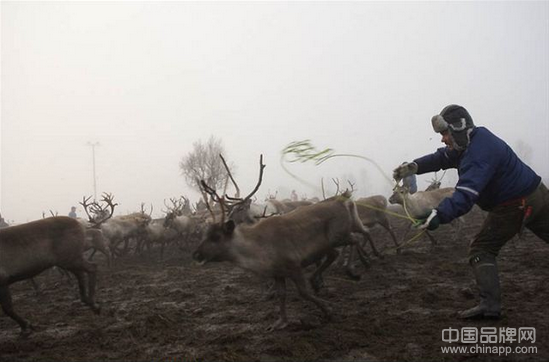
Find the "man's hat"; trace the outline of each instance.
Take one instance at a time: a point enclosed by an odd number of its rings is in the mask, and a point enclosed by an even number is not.
[[[448,105],[439,114],[432,117],[432,125],[435,132],[440,133],[448,130],[453,139],[454,147],[457,150],[462,150],[466,149],[470,141],[470,134],[475,127],[472,118],[466,109],[458,105]]]

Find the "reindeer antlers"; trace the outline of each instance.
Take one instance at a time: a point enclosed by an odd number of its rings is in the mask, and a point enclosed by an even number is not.
[[[208,186],[204,180],[200,180],[201,191],[205,194],[209,194],[213,201],[218,202],[220,205],[222,213],[222,224],[225,219],[225,214],[226,210],[233,209],[236,205],[244,203],[251,199],[251,198],[258,190],[262,182],[263,173],[266,166],[263,162],[263,155],[260,155],[259,165],[260,163],[259,177],[258,181],[254,189],[244,198],[235,197],[235,198],[225,195],[221,198],[217,193],[212,187]],[[237,197],[240,193],[240,190],[233,177],[223,156],[220,154],[220,158],[221,158],[231,180],[235,186],[237,193]],[[215,221],[215,217],[212,211],[208,202],[206,202],[208,209]],[[235,202],[229,205],[227,200]]]
[[[242,199],[243,198],[236,198],[228,197],[227,195],[227,199],[234,202],[235,203],[233,203],[229,205],[229,210],[230,208],[229,214],[231,213],[235,206],[248,202],[251,198],[258,190],[262,182],[263,173],[266,166],[263,162],[263,156],[261,153],[259,162],[260,166],[259,175],[258,181],[255,187],[255,188],[251,191],[252,192]],[[235,185],[236,187],[236,182]]]
[[[200,180],[200,184],[202,189],[204,193],[208,194],[213,200],[214,201],[218,202],[221,208],[222,216],[221,223],[223,224],[225,220],[225,205],[224,196],[222,199],[212,187],[208,186],[204,180]],[[208,201],[207,203],[206,201],[206,206],[211,215],[214,222],[215,222],[215,215],[211,208]]]
[[[236,182],[233,177],[231,172],[222,154],[218,154],[221,159],[230,179],[235,187],[236,191],[235,199],[240,197],[240,190]]]
[[[259,163],[260,165],[259,178],[257,183],[255,187],[249,195],[244,198],[244,200],[247,200],[251,198],[258,190],[262,182],[262,180],[264,169],[266,166],[267,165],[263,164],[263,156],[261,153]]]
[[[106,206],[102,206],[94,200],[90,205],[88,202],[91,198],[91,196],[87,197],[83,196],[83,201],[79,203],[83,206],[83,207],[91,223],[94,224],[94,227],[97,227],[101,224],[113,216],[114,209],[118,204],[113,202],[114,196],[109,193],[103,193],[101,200],[107,204]],[[90,215],[90,211],[97,216],[95,218]],[[110,212],[106,210],[107,205],[110,209]],[[99,221],[95,220],[99,217]]]
[[[175,198],[170,198],[172,205],[173,206],[169,206],[166,202],[166,200],[164,200],[164,205],[166,206],[167,210],[161,210],[164,212],[168,214],[168,213],[172,213],[178,216],[182,215],[185,209],[188,207],[190,208],[190,203],[188,199],[184,196],[180,196],[179,200]]]
[[[351,194],[355,191],[355,188],[354,187],[356,183],[352,183],[351,181],[347,181],[350,187],[350,191],[347,187],[343,192],[340,193],[340,188],[339,179],[335,178],[337,179],[332,178],[332,180],[336,186],[336,191],[334,196],[341,194],[343,195],[348,193]]]

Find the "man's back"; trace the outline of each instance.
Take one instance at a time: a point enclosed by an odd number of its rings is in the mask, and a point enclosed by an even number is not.
[[[484,209],[489,209],[503,202],[524,196],[532,192],[539,184],[541,179],[529,166],[525,164],[505,142],[483,127],[477,127],[471,136],[471,143],[462,156],[459,165],[460,180],[455,188],[468,187],[479,193],[477,204]]]

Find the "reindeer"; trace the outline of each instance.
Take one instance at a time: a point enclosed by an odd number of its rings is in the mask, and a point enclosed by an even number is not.
[[[102,200],[107,204],[104,206],[95,201],[89,203],[91,196],[87,198],[83,196],[83,201],[79,204],[83,206],[85,212],[88,217],[88,221],[82,219],[81,222],[86,228],[86,250],[93,248],[93,251],[88,260],[91,261],[96,252],[99,251],[107,257],[109,267],[111,267],[114,247],[108,233],[103,232],[104,223],[108,222],[113,217],[114,209],[118,204],[113,204],[113,196],[110,194],[103,194]]]
[[[130,214],[113,217],[108,220],[100,227],[103,234],[109,241],[109,246],[111,250],[111,254],[114,258],[115,255],[120,255],[128,250],[129,242],[131,238],[138,238],[145,235],[145,229],[148,224],[152,220],[150,216],[142,212],[135,212]],[[124,246],[123,251],[118,250],[118,246],[124,241]]]
[[[264,219],[253,225],[243,224],[236,226],[233,220],[211,225],[204,239],[193,254],[193,258],[202,264],[213,261],[229,261],[262,277],[274,279],[280,300],[280,316],[271,329],[285,328],[288,323],[285,308],[286,278],[291,279],[295,284],[302,298],[314,302],[327,317],[330,312],[321,300],[311,295],[307,290],[303,272],[303,268],[315,262],[320,258],[327,256],[321,267],[316,270],[311,280],[313,280],[335,260],[338,254],[335,248],[355,242],[351,236],[351,232],[369,233],[359,220],[355,204],[349,199],[349,195],[345,194],[340,197],[297,209],[291,213]],[[359,253],[360,257],[365,259],[365,253]],[[368,265],[367,260],[362,261]]]
[[[158,219],[154,219],[146,226],[144,239],[146,247],[150,251],[152,244],[160,244],[160,260],[163,261],[164,250],[166,245],[171,243],[179,237],[179,235],[176,230],[169,228],[165,227],[165,218]]]
[[[109,243],[98,226],[85,219],[76,218],[85,228],[86,235],[85,252],[92,249],[92,253],[88,257],[88,261],[92,261],[95,254],[98,251],[106,257],[108,266],[111,266],[112,257],[109,248]]]
[[[267,208],[272,211],[271,213],[280,215],[288,213],[300,207],[305,206],[312,205],[314,202],[306,200],[297,201],[285,200],[281,201],[274,199],[269,199],[266,203],[271,206]]]
[[[451,187],[435,189],[428,191],[419,191],[413,194],[409,194],[408,190],[404,187],[397,184],[394,189],[392,194],[389,199],[390,204],[398,204],[402,205],[406,213],[413,218],[419,218],[429,214],[432,209],[437,207],[443,199],[453,196],[455,189]],[[457,226],[455,224],[456,232],[454,235],[458,235],[461,231],[461,221],[462,220],[456,219]],[[428,231],[426,234],[430,240],[433,246],[437,244],[436,240]]]
[[[110,269],[112,262],[112,256],[110,251],[108,247],[108,241],[104,236],[101,230],[96,228],[88,228],[85,233],[86,237],[85,251],[93,249],[92,253],[88,256],[88,261],[92,261],[93,257],[97,251],[101,252],[107,259],[107,264]]]
[[[414,194],[409,194],[406,188],[398,185],[396,185],[393,193],[389,199],[389,203],[403,205],[408,213],[415,218],[421,217],[427,214],[441,202],[444,198],[451,197],[456,189],[450,187],[437,189],[429,191],[419,191]]]
[[[360,219],[365,227],[371,228],[376,225],[381,225],[390,235],[395,245],[398,254],[400,251],[399,246],[395,234],[392,229],[386,212],[387,206],[387,199],[381,195],[375,195],[365,198],[361,198],[356,201],[357,209]],[[370,239],[370,244],[376,256],[381,256],[377,251],[371,238]]]
[[[91,262],[96,252],[99,251],[104,254],[107,259],[107,263],[110,268],[111,264],[111,256],[107,246],[107,242],[101,232],[98,228],[101,223],[108,219],[111,215],[107,211],[103,216],[104,218],[100,220],[93,220],[93,223],[79,218],[74,218],[84,226],[85,230],[85,235],[84,252],[93,249],[93,252],[88,256],[88,261]],[[60,274],[66,278],[70,285],[72,286],[70,274],[64,269],[60,267],[54,266],[50,270],[57,270]],[[30,281],[37,295],[41,295],[40,287],[34,278],[29,278]],[[114,208],[116,204],[112,205],[112,200],[113,196],[109,194],[103,194],[102,200],[105,201]],[[94,201],[94,207],[103,208],[100,204]],[[51,216],[54,217],[59,216],[51,210],[50,211]],[[47,217],[44,212],[42,214],[43,218]],[[90,195],[87,200],[91,199]],[[86,200],[85,196],[83,199]]]
[[[286,294],[286,278],[291,279],[295,284],[301,297],[316,304],[327,318],[330,313],[324,302],[307,291],[303,268],[327,256],[320,267],[315,271],[311,280],[315,280],[338,256],[336,248],[348,244],[357,244],[351,233],[368,234],[368,230],[361,224],[355,205],[350,198],[350,193],[346,193],[313,205],[302,207],[288,214],[269,217],[251,225],[245,224],[236,225],[230,218],[226,223],[224,217],[217,223],[210,225],[202,241],[193,254],[193,258],[201,264],[218,261],[229,261],[264,278],[274,278],[279,298],[280,312],[279,318],[269,330],[285,328],[288,324],[285,306]],[[202,187],[216,199],[223,209],[225,198],[221,198],[201,180]],[[359,245],[356,245],[363,264],[369,265],[366,254]]]
[[[251,203],[251,198],[259,188],[262,181],[264,165],[260,157],[260,165],[259,180],[256,186],[249,195],[244,198],[237,198],[227,197],[230,202],[222,202],[229,209],[228,216],[237,225],[241,223],[253,224],[262,219],[270,217],[274,215],[282,215],[293,212],[297,209],[303,207],[308,207],[314,203],[310,201],[301,201],[295,202],[287,201],[291,206],[277,210],[269,207],[269,202],[276,201],[274,198],[270,198],[267,202],[266,206],[259,210],[257,205]],[[325,255],[319,257],[316,262],[317,270],[309,280],[313,289],[317,294],[324,283],[321,273],[339,256],[339,252],[335,249],[330,251]],[[346,272],[349,277],[354,280],[359,280],[361,276],[354,272],[354,265],[351,263],[347,263]],[[380,256],[375,247],[369,233],[362,234],[370,243],[377,256]],[[355,243],[350,243],[349,257],[352,261],[353,257]],[[339,187],[339,183],[335,180],[337,187],[335,196],[326,200],[340,196]],[[366,255],[362,260],[366,267],[370,267]],[[346,190],[350,195],[354,190],[354,186],[350,182],[351,188]],[[235,188],[239,189],[231,175],[231,179],[235,184]],[[226,165],[228,174],[230,175],[230,171]],[[361,247],[361,251],[365,256],[365,253]],[[267,286],[267,290],[272,289]]]
[[[182,196],[179,200],[172,198],[170,200],[172,204],[170,207],[164,200],[164,204],[167,210],[163,210],[166,214],[163,224],[165,228],[173,232],[176,238],[180,239],[183,242],[178,244],[181,249],[185,245],[187,245],[190,239],[196,232],[196,222],[200,218],[191,216],[190,207],[190,203],[188,199]]]
[[[32,331],[32,324],[17,314],[14,310],[9,286],[18,281],[32,278],[50,267],[57,266],[69,271],[77,277],[81,301],[90,307],[96,314],[100,314],[100,306],[95,302],[96,265],[85,260],[83,255],[86,242],[86,234],[84,226],[78,221],[72,218],[64,216],[55,216],[7,228],[0,230],[0,303],[5,314],[18,323],[21,329],[21,336],[27,337]]]
[[[391,227],[386,213],[387,201],[385,197],[381,195],[375,195],[373,196],[359,199],[355,202],[360,220],[366,228],[370,228],[378,224],[385,228],[388,231],[392,238],[398,254],[400,252],[398,243],[395,235]],[[382,254],[379,253],[372,239],[368,234],[368,241],[374,254],[379,258],[383,258]],[[336,186],[335,196],[340,195],[340,184],[338,179],[332,179],[332,180]],[[347,181],[351,189],[347,188],[345,192],[349,192],[353,193],[355,190],[355,184],[350,181]],[[352,253],[352,249],[351,247],[349,258],[351,263],[353,262]],[[323,195],[325,197],[324,187],[323,182],[321,183]]]

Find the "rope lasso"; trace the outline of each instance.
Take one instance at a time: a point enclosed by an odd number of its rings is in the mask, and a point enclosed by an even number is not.
[[[383,212],[389,215],[407,220],[411,222],[415,226],[421,223],[421,219],[414,219],[407,211],[407,215],[404,215],[380,208],[374,206],[360,201],[355,201],[355,203],[369,208],[378,211]],[[421,237],[426,231],[425,229],[421,230],[415,235],[401,244],[397,247],[392,247],[384,250],[398,250],[412,243]]]
[[[395,185],[392,180],[388,177],[380,166],[373,160],[363,156],[352,154],[336,154],[332,148],[327,148],[322,150],[318,150],[312,145],[310,139],[300,141],[294,141],[287,145],[281,152],[281,156],[280,160],[281,166],[291,177],[312,188],[318,190],[318,187],[302,179],[291,172],[284,166],[284,161],[292,163],[298,162],[303,163],[312,161],[317,166],[332,158],[339,157],[350,157],[363,159],[373,164],[384,178],[395,187],[399,185],[397,181]],[[375,209],[393,216],[406,219],[416,226],[422,221],[411,216],[406,205],[405,197],[403,199],[403,206],[406,216],[375,207],[361,202],[361,204],[372,209]],[[422,230],[415,236],[398,247],[398,249],[410,243],[420,237],[426,230]]]
[[[335,154],[335,152],[332,148],[328,148],[319,151],[312,145],[309,139],[301,141],[294,141],[287,145],[281,152],[281,157],[280,161],[283,168],[290,176],[316,189],[317,187],[293,174],[284,165],[284,160],[291,163],[298,162],[303,163],[313,161],[317,166],[332,158],[339,157],[352,157],[362,159],[372,163],[389,183],[394,186],[393,181],[388,177],[380,166],[373,160],[363,156],[352,154]],[[404,200],[404,204],[403,206],[410,221],[415,224],[418,220],[411,216],[408,211]],[[403,216],[395,213],[391,213],[386,210],[380,210],[378,211],[382,211],[398,217],[403,217]],[[290,155],[293,159],[286,160]]]
[[[353,157],[362,159],[372,163],[389,183],[392,184],[392,180],[388,177],[380,166],[373,160],[363,156],[352,154],[335,154],[334,150],[330,148],[318,151],[316,149],[311,143],[309,139],[301,141],[294,141],[287,145],[281,152],[281,163],[284,170],[296,179],[301,180],[293,174],[283,165],[283,161],[285,161],[287,156],[291,156],[294,158],[286,161],[291,163],[298,162],[303,163],[313,161],[317,166],[332,158],[339,157]],[[307,181],[306,183],[310,185]]]

